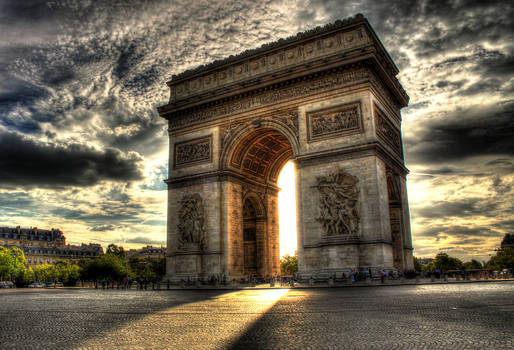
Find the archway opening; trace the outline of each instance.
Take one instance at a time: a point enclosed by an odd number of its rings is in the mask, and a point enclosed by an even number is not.
[[[296,222],[296,206],[295,165],[293,161],[288,161],[281,170],[277,183],[280,189],[278,201],[279,205],[279,232],[280,254],[281,258],[286,255],[295,256],[298,249],[298,239]]]
[[[295,138],[276,121],[256,123],[254,128],[235,127],[236,131],[227,134],[227,147],[224,155],[226,169],[231,176],[231,185],[227,187],[229,199],[229,234],[227,243],[230,252],[229,269],[231,276],[254,276],[258,279],[266,279],[280,274],[280,250],[283,245],[290,255],[294,255],[296,249],[296,214],[294,167],[293,163],[288,164],[294,156]],[[284,205],[288,206],[286,214],[279,218],[279,197],[282,190],[285,194]],[[286,181],[281,186],[278,181],[279,175],[284,168]]]

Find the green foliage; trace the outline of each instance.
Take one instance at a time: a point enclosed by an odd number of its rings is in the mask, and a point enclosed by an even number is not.
[[[482,264],[478,261],[474,259],[472,259],[472,260],[463,264],[463,268],[467,270],[477,269],[481,269],[483,268]]]
[[[423,267],[421,263],[419,258],[415,257],[413,257],[414,265],[414,269],[419,272],[422,271],[422,267]]]
[[[281,272],[282,274],[291,275],[296,272],[298,271],[298,259],[296,255],[291,257],[288,253],[281,258],[280,262],[281,268]]]
[[[504,250],[498,251],[496,255],[492,257],[486,264],[485,267],[491,270],[496,271],[500,271],[504,269],[514,269],[514,250],[511,248],[505,248]]]
[[[25,280],[28,282],[35,280],[43,282],[52,282],[56,279],[61,282],[68,284],[74,284],[79,278],[79,265],[72,265],[69,261],[65,260],[58,259],[54,265],[45,264],[35,266],[34,270],[32,274],[32,278]]]
[[[118,246],[115,244],[112,243],[108,245],[106,252],[106,254],[110,255],[114,255],[124,259],[126,258],[126,253],[123,247],[122,246]]]
[[[54,281],[57,275],[55,270],[52,265],[46,264],[42,265],[39,265],[35,266],[34,271],[35,279],[39,281],[44,282]]]
[[[16,247],[12,247],[8,249],[0,246],[0,280],[22,280],[27,268],[25,264],[25,257],[23,251]]]
[[[119,255],[115,254],[104,254],[88,261],[82,259],[79,261],[80,265],[80,278],[84,280],[99,280],[103,279],[114,280],[120,280],[124,277],[130,275],[130,270],[125,259]]]
[[[129,259],[128,264],[134,278],[139,278],[144,279],[149,281],[156,280],[160,280],[165,274],[166,263],[166,259],[162,258],[158,260],[145,260],[140,258],[136,256],[131,256]]]
[[[457,258],[451,257],[446,253],[438,253],[433,261],[423,266],[423,271],[427,271],[434,272],[438,268],[442,274],[444,271],[453,270],[462,270],[463,264],[461,260]]]
[[[9,250],[3,247],[0,247],[0,280],[3,280],[10,279],[12,274],[14,270],[14,263],[12,255]]]

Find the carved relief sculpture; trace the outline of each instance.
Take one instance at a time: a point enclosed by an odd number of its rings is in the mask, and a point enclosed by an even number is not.
[[[326,110],[308,113],[309,136],[309,140],[321,139],[328,137],[362,131],[361,120],[360,103],[357,102]]]
[[[298,126],[298,112],[296,111],[286,111],[276,117],[278,121],[279,121],[292,131],[297,138],[299,137]]]
[[[327,236],[340,235],[357,235],[360,220],[357,207],[359,192],[357,185],[359,180],[355,177],[340,170],[335,168],[332,173],[325,177],[318,178],[318,182],[317,187],[320,194],[320,216],[316,219],[322,224],[324,232]]]
[[[402,155],[402,148],[400,132],[387,118],[381,110],[375,105],[375,122],[377,131],[377,135],[389,145],[395,151],[400,155]]]
[[[185,195],[180,202],[182,205],[179,211],[178,225],[179,235],[179,248],[183,249],[194,248],[202,249],[205,238],[204,217],[204,209],[202,197],[197,193],[190,195]]]
[[[177,166],[186,165],[191,163],[195,163],[203,161],[211,161],[211,151],[212,137],[208,136],[199,139],[191,140],[184,142],[175,144],[175,160],[174,165]]]

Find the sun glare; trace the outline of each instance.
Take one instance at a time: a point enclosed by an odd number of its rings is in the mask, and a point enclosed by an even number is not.
[[[294,255],[297,248],[296,208],[295,185],[295,169],[293,161],[289,161],[284,167],[281,172],[278,181],[278,186],[282,189],[279,193],[279,230],[280,252],[281,257],[285,255],[285,254]]]

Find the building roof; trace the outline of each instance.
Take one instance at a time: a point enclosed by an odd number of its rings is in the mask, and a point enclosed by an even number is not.
[[[52,228],[51,230],[39,229],[37,227],[23,228],[19,227],[0,227],[0,234],[7,234],[11,235],[16,234],[23,235],[28,237],[31,236],[38,237],[39,240],[48,240],[49,237],[51,241],[52,240],[56,240],[65,239],[63,232],[59,229]]]

